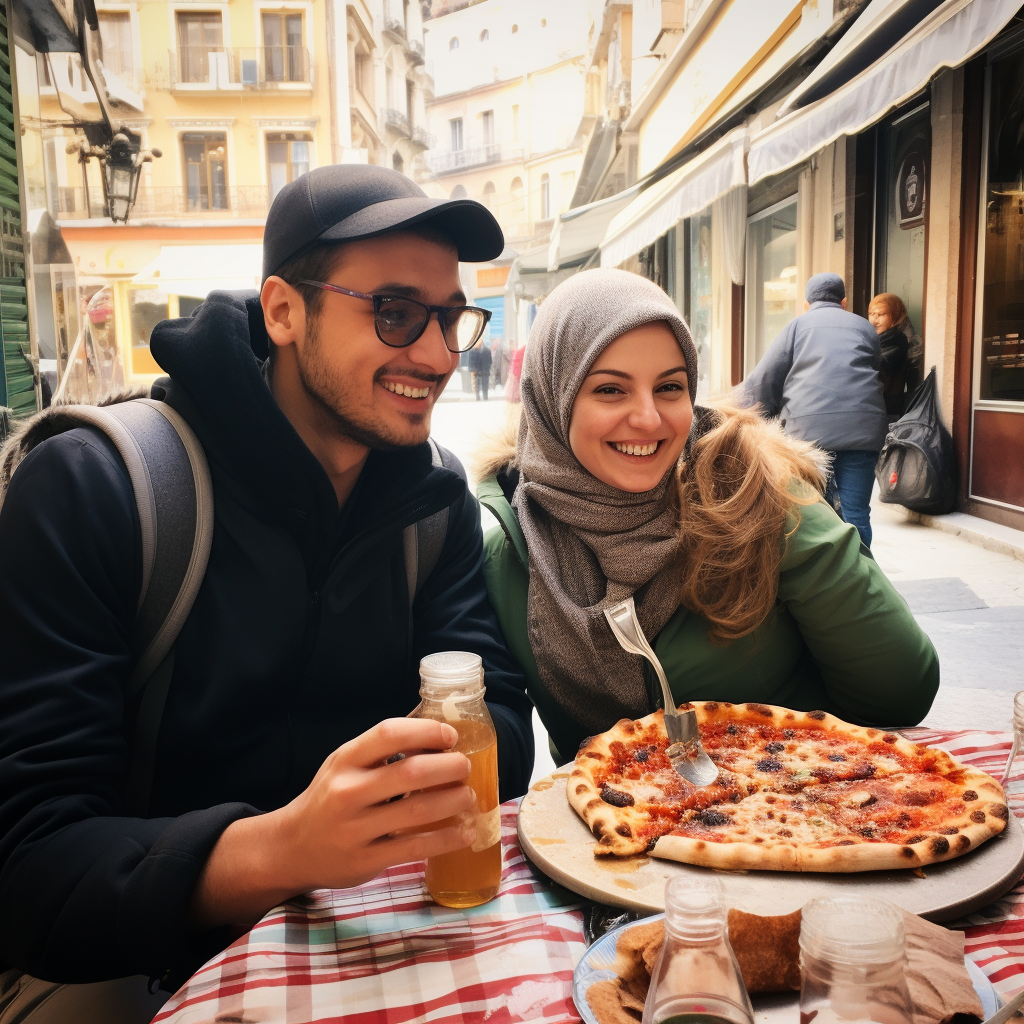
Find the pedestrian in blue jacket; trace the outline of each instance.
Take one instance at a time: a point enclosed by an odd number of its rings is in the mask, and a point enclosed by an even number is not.
[[[428,444],[431,410],[466,348],[486,329],[487,312],[465,305],[457,262],[496,258],[504,242],[494,217],[476,202],[433,200],[397,171],[372,166],[338,165],[314,170],[281,189],[265,222],[263,291],[246,298],[214,292],[192,318],[162,322],[151,337],[153,355],[169,375],[157,394],[185,417],[205,449],[212,473],[216,519],[208,570],[175,648],[174,669],[158,739],[148,813],[131,815],[124,799],[135,707],[122,698],[133,665],[132,634],[141,580],[140,525],[130,477],[111,440],[91,427],[76,428],[37,445],[14,474],[0,517],[0,1020],[148,1022],[162,1001],[147,1002],[147,978],[171,991],[271,907],[310,889],[357,885],[393,865],[468,846],[474,839],[471,827],[424,828],[472,806],[467,762],[449,725],[404,717],[418,704],[418,660],[433,651],[460,649],[480,653],[497,736],[502,800],[524,793],[533,765],[533,741],[524,676],[508,654],[484,587],[480,515],[457,459],[442,450],[438,467]],[[435,567],[411,601],[402,531],[448,507],[448,532]],[[115,987],[72,984],[130,978]]]
[[[877,334],[867,320],[846,310],[845,285],[836,273],[820,273],[810,278],[805,289],[805,313],[791,321],[775,339],[742,388],[747,403],[757,403],[766,417],[778,417],[786,434],[817,445],[831,454],[834,483],[844,520],[856,526],[865,545],[871,546],[870,500],[874,478],[874,468],[887,431],[887,418],[879,372],[881,353]]]

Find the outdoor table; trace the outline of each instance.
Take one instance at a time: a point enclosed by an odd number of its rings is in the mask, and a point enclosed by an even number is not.
[[[503,878],[498,896],[487,904],[464,911],[435,906],[424,893],[422,863],[398,866],[362,886],[345,890],[319,890],[270,911],[254,928],[201,968],[169,1001],[154,1020],[154,1024],[242,1022],[246,1024],[402,1024],[406,1022],[511,1024],[520,1021],[560,1024],[581,1021],[571,996],[573,969],[586,948],[582,913],[588,902],[542,876],[524,857],[516,837],[517,800],[502,805]],[[1019,883],[1006,896],[964,920],[948,925],[966,931],[966,952],[983,971],[1004,1000],[1024,986],[1024,884]],[[900,730],[912,741],[943,748],[958,759],[1000,778],[1012,739],[1006,732],[918,729]],[[1024,757],[1006,786],[1011,810],[1024,817]]]

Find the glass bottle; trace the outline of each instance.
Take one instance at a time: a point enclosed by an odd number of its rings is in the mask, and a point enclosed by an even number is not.
[[[727,920],[721,883],[712,876],[698,877],[677,876],[667,882],[665,892],[665,937],[653,970],[641,1024],[753,1024],[753,1011],[727,933]]]
[[[1024,744],[1024,691],[1020,691],[1014,695],[1013,710],[1013,742],[1001,779],[1001,784],[1005,787],[1011,775],[1015,759]]]
[[[498,800],[497,746],[495,730],[484,700],[483,668],[480,656],[466,652],[442,652],[424,657],[420,664],[420,703],[410,716],[446,722],[457,730],[459,738],[454,749],[468,757],[471,767],[468,783],[477,796],[473,809],[437,823],[436,828],[470,821],[476,827],[476,838],[471,847],[426,859],[426,887],[434,901],[444,906],[466,908],[486,903],[498,892],[501,876],[500,815]]]
[[[800,932],[801,968],[800,1021],[804,1024],[846,1024],[850,1022],[884,1024],[911,1024],[911,1003],[906,980],[906,943],[901,912],[893,905],[881,900],[865,897],[844,896],[812,899],[803,907]]]

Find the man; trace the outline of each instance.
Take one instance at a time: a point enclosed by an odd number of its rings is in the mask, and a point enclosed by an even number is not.
[[[760,404],[765,416],[778,416],[787,434],[816,444],[831,454],[834,485],[845,521],[856,526],[865,545],[871,547],[870,503],[875,467],[888,428],[879,372],[880,350],[877,334],[866,319],[846,311],[845,286],[840,275],[824,272],[811,277],[805,289],[805,314],[794,319],[779,333],[743,387],[747,401]]]
[[[488,393],[490,377],[492,366],[492,356],[489,344],[481,341],[473,348],[470,354],[470,365],[473,375],[475,396],[476,400],[488,401]]]
[[[188,421],[204,446],[213,476],[216,522],[209,567],[192,611],[179,636],[146,818],[127,816],[124,795],[134,706],[121,707],[141,572],[138,516],[126,468],[105,436],[87,427],[69,431],[38,446],[16,472],[0,517],[0,957],[10,970],[0,977],[0,1021],[30,1019],[2,1009],[37,977],[53,982],[94,982],[131,975],[157,978],[171,991],[232,937],[284,899],[315,888],[357,885],[389,866],[464,847],[474,840],[471,827],[422,828],[471,807],[467,758],[455,752],[452,726],[404,718],[417,704],[419,658],[437,650],[468,649],[483,656],[490,711],[497,731],[502,799],[525,792],[534,756],[526,682],[506,651],[484,587],[479,509],[453,456],[435,468],[427,441],[431,410],[466,348],[486,326],[486,315],[465,307],[457,260],[488,261],[502,250],[502,233],[491,215],[476,202],[430,200],[412,181],[389,169],[354,165],[316,169],[280,190],[266,222],[263,291],[249,300],[214,292],[191,319],[165,321],[152,334],[153,355],[171,376],[163,395]],[[402,529],[449,506],[447,535],[437,563],[410,608]],[[60,1020],[91,1021],[78,1002],[96,986],[69,987],[53,997],[71,999]],[[136,1018],[95,1011],[104,1024]]]

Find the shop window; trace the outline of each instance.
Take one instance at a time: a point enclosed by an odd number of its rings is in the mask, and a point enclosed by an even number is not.
[[[187,209],[192,210],[228,210],[226,155],[226,135],[222,133],[183,133],[182,142]]]
[[[797,275],[797,199],[793,197],[750,218],[747,226],[746,313],[746,373],[750,374],[776,335],[800,312]]]
[[[912,327],[918,333],[922,332],[925,283],[925,228],[929,199],[930,107],[926,104],[879,127],[877,139],[879,215],[876,248],[875,293],[888,292],[898,295],[906,306]]]
[[[131,368],[133,374],[144,374],[159,373],[160,369],[150,352],[150,340],[153,330],[157,323],[170,317],[169,295],[156,288],[140,287],[129,288],[128,294],[130,319],[131,355]]]
[[[127,80],[134,78],[134,63],[130,15],[126,12],[104,12],[100,11],[98,16],[104,67]]]
[[[222,19],[220,13],[206,13],[178,12],[177,17],[177,28],[179,52],[179,70],[180,80],[185,83],[206,83],[211,81],[211,54],[223,52]]]
[[[270,187],[272,200],[284,186],[309,170],[310,166],[310,148],[313,136],[303,133],[268,133],[267,139],[268,180]]]
[[[463,122],[462,118],[456,118],[449,121],[450,127],[451,151],[458,152],[463,150]]]
[[[981,335],[978,398],[987,401],[1024,402],[1024,134],[1024,65],[1018,52],[993,64],[991,74],[988,127],[987,172],[984,231],[984,262],[981,301]]]
[[[292,12],[275,12],[262,14],[263,61],[265,80],[269,82],[307,82],[306,65],[306,51],[303,43],[304,37],[303,14]]]

